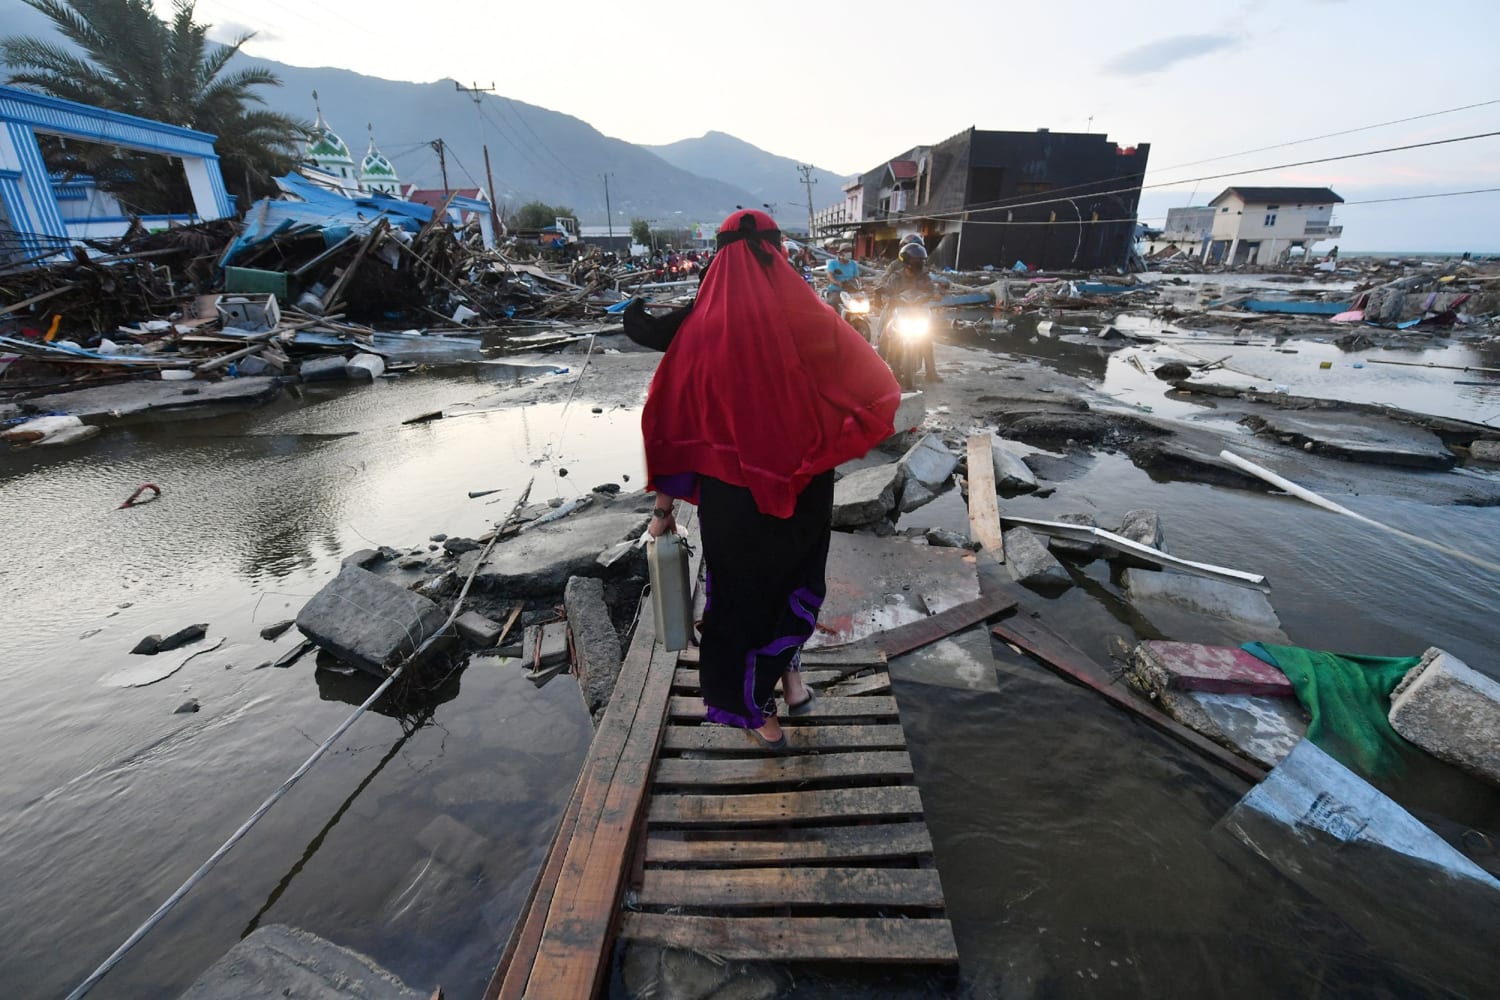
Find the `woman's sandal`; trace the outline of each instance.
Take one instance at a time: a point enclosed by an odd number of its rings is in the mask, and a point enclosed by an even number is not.
[[[745,730],[765,749],[773,752],[780,753],[787,751],[788,747],[787,735],[784,729],[779,739],[771,740],[764,736],[756,729]]]
[[[794,705],[789,702],[787,704],[787,712],[789,716],[796,717],[804,716],[810,713],[814,701],[816,696],[812,689],[808,687],[807,692],[807,697]]]

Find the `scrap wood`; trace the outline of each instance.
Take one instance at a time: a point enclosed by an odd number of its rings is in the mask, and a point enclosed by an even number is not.
[[[992,632],[1003,640],[1024,650],[1054,672],[1095,691],[1117,706],[1125,709],[1165,735],[1211,759],[1247,781],[1257,783],[1265,777],[1267,770],[1212,741],[1172,718],[1163,711],[1118,682],[1105,668],[1053,631],[1024,608],[992,628]]]

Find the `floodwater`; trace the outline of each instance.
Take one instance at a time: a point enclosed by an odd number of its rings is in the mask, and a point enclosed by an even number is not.
[[[504,515],[530,478],[534,500],[577,495],[602,482],[641,483],[637,409],[591,399],[587,381],[575,400],[483,412],[493,383],[466,375],[435,375],[324,389],[252,414],[111,432],[73,451],[0,454],[0,521],[9,553],[0,573],[8,626],[0,672],[5,770],[0,776],[0,978],[10,996],[62,996],[136,927],[370,691],[366,681],[314,670],[310,656],[288,669],[256,669],[296,642],[260,640],[260,627],[291,616],[355,548],[421,545],[434,532],[471,536]],[[1244,790],[1232,779],[1114,708],[995,644],[998,692],[905,681],[900,659],[892,666],[964,964],[957,989],[968,996],[1460,996],[1475,971],[1493,973],[1483,929],[1432,924],[1476,941],[1472,968],[1450,978],[1360,936],[1342,898],[1310,895],[1213,827]],[[92,995],[100,997],[172,996],[254,926],[286,922],[366,953],[417,988],[477,997],[519,909],[592,735],[576,690],[562,681],[536,690],[503,662],[478,660],[421,704],[364,719]],[[1500,582],[1424,549],[1282,497],[1153,481],[1118,455],[1055,462],[1056,496],[1006,501],[1022,517],[1086,510],[1106,527],[1137,506],[1159,510],[1174,554],[1268,574],[1274,603],[1293,643],[1347,651],[1410,654],[1437,643],[1494,675],[1500,628],[1492,609]],[[1419,487],[1334,497],[1393,525],[1500,560],[1500,508],[1431,505]],[[1101,661],[1110,635],[1156,637],[1161,631],[1132,615],[1102,563],[1043,613]],[[228,641],[155,686],[127,689],[102,686],[139,637],[195,622]],[[1163,407],[1162,385],[1122,381],[1117,355],[1014,330],[990,345],[1101,382],[1127,406]],[[1417,805],[1464,828],[1500,836],[1500,806],[1494,793],[1465,784],[1429,788]],[[849,980],[802,976],[795,995],[923,995],[947,989],[939,980],[876,974]],[[907,519],[962,529],[962,504],[950,493]],[[116,505],[146,480],[164,488],[162,501],[123,512]],[[472,414],[407,427],[400,420],[437,409]],[[189,697],[201,703],[198,714],[172,714]]]

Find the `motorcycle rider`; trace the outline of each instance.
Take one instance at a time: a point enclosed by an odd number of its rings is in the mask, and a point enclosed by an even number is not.
[[[852,250],[846,243],[838,247],[836,259],[828,262],[825,269],[830,282],[823,295],[829,305],[837,309],[839,305],[841,292],[855,286],[860,276],[860,266],[852,258]]]
[[[901,247],[896,267],[885,276],[879,288],[879,293],[883,301],[881,345],[887,357],[900,346],[891,343],[888,347],[885,331],[889,329],[897,308],[904,299],[906,303],[931,301],[937,297],[938,291],[936,284],[926,270],[928,253],[920,241],[911,241]],[[941,381],[937,373],[934,354],[933,339],[930,334],[925,338],[921,362],[925,367],[927,382]],[[916,375],[917,359],[912,358],[906,368],[910,375]]]

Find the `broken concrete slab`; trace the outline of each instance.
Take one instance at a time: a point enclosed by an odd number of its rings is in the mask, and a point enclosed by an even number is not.
[[[428,992],[414,990],[366,956],[299,929],[275,924],[261,927],[242,940],[203,973],[180,996],[179,1000],[284,1000],[288,997],[347,998],[351,1000],[429,1000]]]
[[[269,403],[283,393],[282,380],[274,377],[226,379],[218,382],[177,382],[137,381],[89,388],[31,398],[22,405],[28,413],[70,413],[90,424],[106,424],[171,413],[211,416],[229,409],[248,409]]]
[[[1006,567],[1016,581],[1035,588],[1045,590],[1065,589],[1072,585],[1072,579],[1065,568],[1049,551],[1046,543],[1028,528],[1014,528],[1004,532],[1003,540]]]
[[[1400,735],[1436,757],[1500,786],[1500,682],[1479,673],[1451,654],[1435,647],[1425,651],[1420,662],[1406,674],[1393,693],[1388,719]]]
[[[827,592],[809,648],[857,641],[884,630],[915,621],[979,598],[979,584],[975,556],[965,549],[912,545],[908,539],[833,532],[826,572]]]
[[[1295,699],[1198,691],[1170,692],[1162,704],[1169,714],[1222,745],[1267,768],[1277,766],[1306,736],[1309,717]],[[1189,703],[1196,711],[1185,710]]]
[[[1209,643],[1225,645],[1254,641],[1289,644],[1273,606],[1261,591],[1215,580],[1172,572],[1130,568],[1123,573],[1122,583],[1127,597],[1135,608],[1155,626],[1159,633]]]
[[[936,493],[926,485],[919,481],[909,479],[903,484],[899,508],[901,513],[909,513],[929,503],[936,498]]]
[[[926,417],[926,405],[924,394],[920,391],[903,392],[893,419],[893,424],[896,435],[920,428]]]
[[[1038,487],[1036,476],[1010,443],[999,439],[992,439],[991,447],[996,487],[998,492],[1004,495],[1014,495],[1019,493],[1035,491]]]
[[[1169,688],[1217,693],[1295,698],[1295,690],[1286,675],[1270,664],[1236,646],[1214,646],[1192,643],[1153,640],[1140,643],[1133,652],[1134,667],[1143,678],[1150,678],[1144,689],[1154,691]]]
[[[644,532],[650,514],[615,508],[594,510],[529,530],[514,538],[499,543],[480,565],[479,552],[466,552],[458,558],[458,574],[465,577],[478,566],[474,582],[479,588],[521,597],[551,595],[563,590],[569,577],[599,575],[605,570],[598,562],[599,556],[626,540],[632,540]]]
[[[622,664],[621,642],[611,620],[601,580],[583,577],[571,577],[564,590],[564,605],[577,657],[580,688],[590,713],[597,718],[609,701]]]
[[[1162,551],[1166,551],[1164,534],[1159,516],[1154,510],[1138,509],[1126,512],[1116,533],[1131,540]]]
[[[923,534],[929,544],[933,546],[952,548],[968,548],[971,544],[968,536],[948,529],[940,528],[930,528]]]
[[[1425,469],[1449,469],[1457,462],[1455,456],[1432,431],[1371,414],[1301,410],[1268,412],[1245,417],[1242,422],[1256,430],[1273,435],[1285,443],[1312,452],[1350,461]]]
[[[937,434],[926,434],[904,454],[899,463],[908,485],[915,481],[927,487],[929,491],[934,491],[947,483],[959,461],[959,457],[949,450]]]
[[[891,676],[902,684],[917,683],[960,690],[994,692],[999,690],[989,632],[982,624],[890,660],[889,669]]]
[[[499,640],[503,629],[501,625],[474,611],[468,611],[460,615],[454,622],[454,627],[462,638],[483,648],[493,647]]]
[[[835,483],[832,523],[834,528],[863,526],[885,519],[895,508],[903,478],[901,467],[895,462],[854,472]]]
[[[303,382],[342,380],[350,378],[346,360],[340,356],[329,357],[309,358],[300,363],[299,372]]]
[[[1127,452],[1135,465],[1148,473],[1152,479],[1161,482],[1182,481],[1204,483],[1228,488],[1266,492],[1270,489],[1265,482],[1229,464],[1218,457],[1171,439],[1152,439],[1136,442],[1127,448]]]
[[[303,607],[296,618],[297,627],[305,636],[343,662],[383,677],[400,661],[441,628],[447,617],[442,609],[429,600],[358,567],[347,566]]]
[[[1495,465],[1500,465],[1500,440],[1474,440],[1469,447],[1470,459],[1476,462]]]

